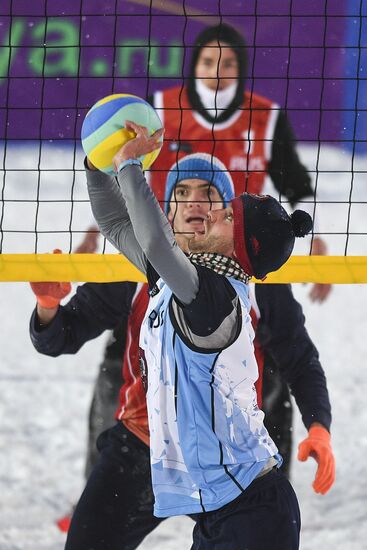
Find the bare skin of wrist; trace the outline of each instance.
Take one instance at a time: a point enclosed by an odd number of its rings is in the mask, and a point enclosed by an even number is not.
[[[50,323],[54,318],[56,315],[58,310],[58,306],[54,308],[45,308],[37,304],[37,314],[41,325],[46,325]]]

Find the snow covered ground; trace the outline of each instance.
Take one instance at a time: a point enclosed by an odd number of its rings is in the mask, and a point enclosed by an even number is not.
[[[86,442],[87,413],[92,387],[103,350],[105,335],[85,346],[77,356],[50,359],[37,354],[31,345],[28,334],[29,317],[34,305],[34,299],[27,283],[1,283],[0,288],[1,322],[0,337],[0,550],[62,550],[65,537],[55,526],[55,520],[64,514],[78,497],[83,486],[83,471]],[[327,303],[322,306],[311,304],[308,298],[309,286],[294,285],[295,294],[303,304],[309,331],[318,347],[327,376],[333,409],[332,439],[337,463],[337,481],[327,496],[316,495],[310,487],[316,466],[312,463],[301,464],[294,460],[292,480],[300,502],[303,523],[301,550],[364,550],[367,538],[366,504],[367,500],[367,477],[364,470],[364,459],[367,454],[367,410],[365,397],[367,393],[367,370],[364,363],[367,352],[367,285],[336,285]],[[186,518],[175,518],[164,522],[140,547],[145,550],[173,550],[190,548],[192,521]],[[347,173],[322,173],[318,181],[319,197],[324,200],[346,200],[351,189],[351,175]],[[343,204],[318,206],[321,231],[345,231],[349,206]],[[7,172],[5,198],[35,197],[37,174],[25,181],[26,173]],[[57,174],[44,171],[41,189],[44,197],[49,199],[70,194],[70,182],[64,173]],[[6,203],[5,222],[15,228],[31,225],[35,207],[30,204]],[[352,159],[346,154],[325,147],[320,156],[319,169],[350,171]],[[39,227],[58,226],[69,216],[70,208],[46,203],[40,207]],[[31,237],[4,235],[4,252],[30,252],[34,243]],[[29,168],[35,164],[34,153],[21,149],[7,152],[8,167]],[[352,208],[351,226],[354,231],[367,231],[367,204],[355,204]],[[367,187],[362,175],[354,176],[352,197],[356,201],[367,201]],[[68,237],[60,236],[60,243],[46,235],[40,238],[40,251],[45,252],[56,246],[66,249]],[[65,155],[70,159],[70,152],[65,151],[52,155],[49,151],[44,160],[51,167],[67,165]],[[349,254],[367,254],[367,242],[362,236],[350,240]],[[81,231],[89,221],[88,204],[81,203],[74,222]],[[329,238],[330,253],[344,253],[345,238],[335,236]],[[306,164],[313,169],[317,160],[314,149],[301,149]],[[298,415],[293,432],[296,445],[306,434]],[[74,195],[82,199],[85,195],[82,176],[77,178]],[[365,169],[366,159],[357,159],[354,168]],[[80,154],[77,162],[81,168]]]

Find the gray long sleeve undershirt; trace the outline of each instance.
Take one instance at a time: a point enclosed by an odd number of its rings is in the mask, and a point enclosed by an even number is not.
[[[93,213],[102,234],[141,271],[146,274],[148,261],[162,278],[178,299],[185,304],[191,303],[196,296],[199,288],[199,279],[196,269],[178,246],[170,225],[159,204],[146,181],[142,171],[138,165],[128,165],[118,174],[118,179],[98,171],[93,171],[86,169],[88,190]]]

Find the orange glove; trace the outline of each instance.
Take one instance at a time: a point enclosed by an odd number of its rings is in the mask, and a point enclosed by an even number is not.
[[[327,493],[335,481],[335,460],[331,446],[331,437],[329,432],[322,425],[313,425],[309,430],[308,437],[299,444],[298,451],[298,460],[305,461],[311,456],[315,459],[318,464],[318,466],[313,486],[315,492],[323,494]]]
[[[46,309],[51,309],[56,308],[60,304],[61,300],[69,294],[71,290],[71,282],[31,282],[30,285],[33,291],[36,296],[38,304],[42,307]],[[61,250],[55,249],[52,253],[61,253]]]

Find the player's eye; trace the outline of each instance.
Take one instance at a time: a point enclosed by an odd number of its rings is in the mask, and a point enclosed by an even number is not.
[[[237,62],[234,60],[229,60],[224,62],[224,68],[228,69],[231,68],[235,68],[237,66]]]

